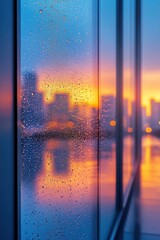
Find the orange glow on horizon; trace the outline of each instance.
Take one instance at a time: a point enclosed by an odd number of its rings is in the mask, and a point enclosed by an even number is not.
[[[73,76],[65,77],[64,73],[60,73],[56,78],[55,74],[47,71],[45,72],[39,73],[39,79],[37,88],[39,92],[43,93],[44,99],[44,104],[51,103],[54,99],[54,93],[66,93],[70,94],[71,98],[71,104],[87,104],[92,106],[97,107],[98,101],[97,82],[95,77],[90,71],[90,74],[82,76],[78,76],[78,73]],[[160,102],[159,86],[160,82],[160,71],[151,71],[143,70],[142,73],[142,106],[145,106],[147,109],[147,115],[150,116],[150,98]],[[110,68],[106,71],[101,72],[100,79],[100,86],[99,90],[100,96],[105,95],[111,95],[116,96],[115,86],[116,88],[116,76],[114,70]],[[134,97],[133,94],[134,91],[127,90],[132,88],[133,89],[131,85],[127,85],[124,89],[124,98],[133,101]],[[129,84],[126,82],[129,82],[131,77],[131,72],[128,68],[124,72],[124,83]]]
[[[96,79],[97,74],[91,71],[87,74],[85,73],[89,71],[85,71],[84,70],[85,74],[78,75],[78,73],[73,74],[66,77],[67,73],[60,71],[62,72],[57,73],[53,73],[49,71],[39,73],[39,78],[38,85],[37,87],[39,92],[43,93],[44,97],[44,102],[45,104],[50,103],[54,101],[54,95],[57,93],[66,93],[70,94],[71,100],[71,105],[74,104],[86,104],[95,107],[99,106],[98,105],[98,93],[100,93],[100,96],[104,95],[111,95],[115,96],[116,94],[116,89],[115,91],[116,84],[115,77],[115,73],[112,68],[106,72],[102,72],[100,77],[100,81],[99,92],[98,91],[98,79]]]
[[[149,117],[151,113],[150,104],[150,100],[153,99],[160,102],[160,96],[159,92],[160,82],[160,71],[156,71],[154,70],[150,71],[144,70],[142,72],[142,105],[147,107],[147,114]]]
[[[70,101],[71,105],[76,104],[86,104],[97,107],[98,101],[98,96],[97,85],[95,80],[93,74],[82,74],[82,73],[78,75],[78,73],[70,74],[67,75],[67,72],[52,73],[53,72],[46,71],[46,73],[42,72],[43,73],[39,73],[39,79],[37,88],[39,92],[43,93],[44,101],[45,105],[54,101],[54,95],[57,93],[66,93],[70,95]]]

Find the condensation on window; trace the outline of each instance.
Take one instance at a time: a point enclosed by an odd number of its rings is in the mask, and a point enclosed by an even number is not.
[[[19,147],[21,168],[21,239],[25,240],[38,239],[43,240],[58,239],[96,239],[97,219],[97,121],[98,97],[96,61],[96,34],[94,25],[96,13],[93,0],[52,0],[45,1],[21,0],[21,55],[21,73],[19,114],[19,121],[20,143]]]

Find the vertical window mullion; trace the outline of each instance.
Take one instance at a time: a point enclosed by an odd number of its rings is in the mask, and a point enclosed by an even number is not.
[[[136,0],[135,22],[135,72],[136,90],[136,118],[135,123],[136,121],[135,142],[136,160],[140,161],[141,155],[141,0]]]
[[[116,9],[117,9],[116,18],[116,34],[117,32],[116,41],[116,87],[117,91],[116,104],[117,124],[116,129],[116,204],[117,212],[121,210],[123,205],[123,173],[122,169],[123,163],[123,0],[117,0],[117,4]]]

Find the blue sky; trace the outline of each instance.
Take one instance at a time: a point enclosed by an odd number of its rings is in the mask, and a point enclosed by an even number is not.
[[[142,58],[143,68],[146,70],[160,70],[160,1],[158,0],[142,0]]]
[[[94,0],[49,0],[45,1],[29,0],[21,0],[21,67],[22,71],[31,70],[38,72],[43,70],[47,73],[51,73],[56,75],[56,71],[60,72],[64,72],[66,76],[73,73],[73,79],[78,79],[78,74],[81,74],[88,70],[88,73],[93,76],[94,60],[96,51],[95,46],[95,33],[96,29],[95,22],[95,16],[96,10],[93,5]],[[143,72],[147,72],[142,81],[144,103],[146,104],[152,96],[160,100],[160,95],[157,89],[160,81],[160,0],[142,0],[142,62]],[[107,72],[111,69],[115,71],[116,42],[115,21],[115,0],[101,0],[102,5],[101,12],[101,36],[101,63],[104,64],[103,71]],[[130,42],[129,27],[127,31],[124,40],[124,65],[130,68],[129,44]],[[104,88],[113,89],[111,85],[115,86],[115,74],[107,79],[107,75],[104,74]],[[77,82],[88,81],[88,76],[81,77]],[[127,18],[123,26],[127,26]],[[93,79],[89,82],[93,85]],[[62,78],[57,75],[58,80]],[[124,0],[128,5],[128,0]]]
[[[93,24],[92,1],[88,0],[67,0],[52,0],[45,1],[21,0],[21,56],[22,70],[26,69],[29,70],[33,68],[35,69],[44,68],[55,68],[70,65],[77,61],[82,62],[92,58],[91,54],[93,53],[93,44],[92,40],[93,34]]]

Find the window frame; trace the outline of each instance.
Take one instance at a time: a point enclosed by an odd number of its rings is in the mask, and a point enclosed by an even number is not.
[[[116,214],[113,223],[109,232],[108,239],[114,239],[119,236],[119,234],[126,217],[128,207],[130,202],[132,191],[134,184],[141,157],[141,88],[141,0],[135,0],[135,44],[134,48],[135,56],[135,91],[136,98],[135,133],[135,161],[136,163],[134,172],[132,178],[130,182],[129,189],[125,202],[123,200],[123,0],[116,0],[116,88],[118,89],[116,99],[116,118],[117,122],[116,129]],[[15,150],[14,152],[15,164],[17,175],[15,185],[16,191],[15,202],[16,200],[15,208],[16,210],[15,217],[17,225],[16,229],[17,235],[16,239],[20,239],[20,212],[21,208],[20,201],[20,180],[19,175],[20,169],[17,158],[18,154],[18,145],[20,141],[19,136],[17,124],[18,120],[18,95],[19,91],[20,71],[20,52],[19,48],[20,44],[20,13],[20,0],[15,0],[13,9],[14,13],[14,60],[15,64],[14,69],[14,90],[13,88],[14,96],[14,134],[15,142],[14,146]],[[97,78],[99,83],[99,36],[100,22],[99,23],[100,10],[99,5],[101,0],[97,0],[96,4],[97,6],[97,20],[96,24],[97,28],[97,64],[98,74]],[[99,196],[97,196],[97,204],[98,202],[97,211],[98,217],[97,221],[99,227]],[[97,156],[98,166],[99,164],[99,152]],[[99,132],[98,134],[98,147],[99,145]],[[99,232],[97,229],[97,237],[99,236]],[[99,116],[99,109],[98,111],[98,118]],[[99,175],[99,168],[98,170],[98,177]]]

